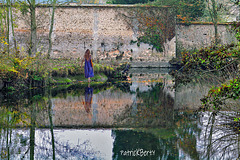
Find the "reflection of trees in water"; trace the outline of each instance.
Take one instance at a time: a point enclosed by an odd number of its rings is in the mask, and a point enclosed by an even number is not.
[[[91,159],[95,157],[99,153],[91,150],[91,146],[87,140],[83,143],[77,145],[73,145],[67,142],[61,142],[61,139],[56,139],[54,143],[55,143],[55,158],[53,158],[52,142],[51,137],[51,133],[47,130],[37,130],[36,129],[34,139],[35,137],[35,143],[30,144],[30,128],[29,130],[19,129],[5,129],[7,130],[2,130],[0,133],[1,137],[0,138],[0,145],[1,157],[0,159],[7,159],[8,157],[11,159],[32,159],[34,158],[30,156],[34,156],[35,159],[66,159],[70,158],[74,159]],[[34,150],[34,155],[31,155],[31,150]]]
[[[79,84],[74,84],[68,87],[67,86],[64,88],[59,87],[53,88],[51,90],[51,95],[52,97],[65,98],[68,96],[75,96],[84,95],[85,89],[88,85],[89,84],[81,84],[77,83]],[[102,91],[107,90],[113,85],[110,83],[100,83],[102,84],[96,83],[98,84],[91,84],[92,89],[93,87],[94,93],[92,94],[95,94]]]
[[[128,93],[132,92],[130,90],[131,83],[129,82],[119,82],[121,83],[116,83],[113,85],[117,87],[115,88],[118,88],[122,91]]]
[[[149,119],[154,119],[152,120],[152,124],[159,126],[160,125],[164,127],[165,126],[170,126],[173,124],[174,114],[174,99],[169,94],[165,92],[164,87],[160,82],[153,87],[152,85],[152,90],[143,92],[138,92],[137,95],[138,100],[139,98],[139,103],[137,103],[138,107],[139,114],[138,114],[140,119],[142,117],[140,116],[151,118]]]
[[[190,113],[184,112],[175,112],[175,123],[176,125],[175,132],[177,135],[178,139],[177,144],[180,150],[185,153],[184,157],[189,157],[192,159],[199,159],[199,154],[197,150],[197,139],[200,135],[201,133],[201,129],[197,121],[196,121],[199,117],[195,114],[191,112]]]
[[[118,117],[116,117],[120,123],[121,122],[126,123],[131,126],[138,127],[144,127],[167,126],[171,126],[173,123],[174,115],[173,117],[174,109],[174,99],[169,94],[164,91],[164,86],[163,88],[162,83],[158,83],[154,86],[152,86],[152,89],[147,91],[141,92],[139,92],[138,89],[136,94],[137,96],[136,104],[132,104],[137,106],[137,112],[132,113],[132,110],[134,106],[129,106],[127,110],[126,108],[125,113],[124,113]]]
[[[0,125],[0,145],[1,159],[38,159],[56,159],[54,158],[62,159],[66,159],[70,157],[74,157],[78,159],[94,158],[98,154],[90,149],[86,150],[86,148],[91,148],[90,144],[87,141],[82,144],[74,145],[70,144],[67,142],[61,142],[61,139],[54,138],[53,126],[52,119],[51,101],[49,96],[48,102],[47,99],[40,99],[43,97],[35,96],[35,98],[33,97],[27,108],[17,108],[21,111],[16,112],[16,108],[14,111],[2,107],[0,109],[6,112],[1,112],[0,117],[0,124],[5,124],[4,126]],[[39,127],[36,121],[39,118],[48,121],[50,126],[50,130],[36,130],[36,127]],[[29,129],[16,129],[14,128],[20,124],[22,117],[27,118],[26,120],[29,124]]]
[[[113,153],[114,151],[114,157],[120,157],[120,159],[134,159],[134,157],[127,157],[121,154],[121,150],[125,151],[130,150],[130,151],[135,149],[142,148],[146,150],[156,150],[156,157],[146,157],[146,159],[156,159],[159,157],[165,157],[165,159],[211,159],[223,160],[228,159],[235,159],[240,158],[240,133],[229,126],[233,121],[233,120],[237,113],[221,112],[217,114],[210,113],[199,113],[199,114],[192,112],[187,113],[185,112],[175,112],[174,116],[174,120],[173,133],[169,129],[151,128],[140,129],[130,130],[113,130],[113,137],[115,137],[114,146]]]
[[[207,112],[191,114],[187,114],[179,115],[177,116],[175,113],[175,117],[177,128],[175,131],[179,140],[178,141],[178,147],[186,154],[192,159],[218,159],[216,160],[225,159],[238,159],[240,152],[240,137],[239,132],[234,132],[234,129],[229,126],[233,121],[233,120],[237,113],[231,112],[226,111],[224,112],[220,112],[217,114],[213,112]]]
[[[117,118],[120,122],[129,124],[132,127],[151,127],[144,131],[114,131],[115,142],[114,143],[114,157],[119,157],[119,159],[123,159],[127,158],[120,155],[120,151],[125,149],[129,150],[141,148],[145,150],[156,150],[156,156],[147,158],[157,159],[160,157],[165,157],[165,159],[175,159],[180,156],[178,152],[182,152],[192,159],[237,159],[240,155],[240,137],[239,132],[230,127],[236,114],[233,112],[220,112],[216,115],[209,112],[202,113],[202,117],[192,113],[186,114],[180,112],[174,111],[174,100],[170,95],[165,92],[161,83],[152,86],[152,90],[142,92],[136,91],[137,99],[136,103],[137,107],[137,112],[132,115],[132,106],[129,107],[124,114]],[[61,159],[65,159],[71,157],[78,159],[96,158],[99,153],[85,148],[92,148],[87,141],[77,145],[73,145],[66,142],[61,142],[61,138],[53,140],[54,134],[51,122],[51,106],[47,109],[50,102],[43,98],[43,94],[32,93],[31,98],[19,100],[13,103],[16,97],[12,99],[8,94],[9,99],[1,104],[0,113],[0,145],[1,159],[7,158],[14,159],[25,158],[29,159],[34,157],[44,159],[52,159],[48,157],[55,157]],[[150,130],[160,126],[166,128],[172,128],[175,133],[170,137],[164,137],[159,133],[150,133]],[[38,125],[33,125],[36,120],[44,120],[50,123],[50,130],[41,131],[34,128]],[[22,122],[22,119],[32,124],[30,130],[12,129],[12,124]],[[75,94],[84,93],[84,90],[79,89]],[[128,92],[129,86],[126,82],[126,91]],[[44,95],[53,95],[50,92]],[[67,92],[72,95],[72,91]],[[32,132],[31,137],[29,132]],[[30,137],[32,140],[30,144]],[[134,159],[137,157],[130,157]]]
[[[83,143],[75,145],[68,142],[61,142],[61,137],[56,138],[55,136],[54,146],[55,144],[55,151],[56,159],[69,159],[67,158],[73,159],[75,158],[78,159],[93,158],[99,153],[94,151],[90,150],[91,146],[88,141],[83,142]],[[38,130],[39,137],[40,137],[38,142],[36,144],[38,145],[35,145],[35,150],[37,150],[37,154],[36,152],[35,156],[41,158],[45,159],[44,158],[48,159],[48,157],[53,157],[53,153],[52,146],[53,145],[50,131]]]
[[[216,112],[210,112],[202,113],[203,115],[202,119],[203,127],[201,136],[199,140],[201,144],[203,147],[200,151],[203,158],[208,159],[235,159],[240,158],[240,136],[239,132],[234,131],[234,129],[229,125],[233,123],[234,117],[235,117],[237,113],[231,112],[221,111],[223,112],[214,113]]]

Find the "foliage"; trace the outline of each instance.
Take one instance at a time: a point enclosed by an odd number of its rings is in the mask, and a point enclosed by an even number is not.
[[[158,8],[158,12],[162,12],[164,14],[158,13],[151,8],[151,10],[147,8],[147,7],[142,10],[141,9],[137,10],[138,29],[140,34],[139,35],[136,41],[131,41],[131,43],[136,43],[139,47],[141,43],[145,43],[148,44],[152,46],[152,49],[156,49],[156,51],[161,52],[163,51],[163,44],[166,40],[167,39],[171,39],[172,37],[173,32],[174,32],[169,23],[175,21],[168,15],[173,15],[177,14],[177,21],[183,22],[187,22],[196,20],[204,14],[205,5],[204,0],[197,0],[199,1],[191,0],[186,0],[180,1],[173,0],[169,1],[157,1],[150,3],[146,4],[146,6],[149,5],[160,7],[160,8]],[[166,9],[165,5],[170,5]],[[162,9],[161,6],[163,7]],[[148,13],[153,13],[151,14]]]
[[[21,57],[17,57],[13,55],[8,56],[10,57],[6,57],[2,58],[3,62],[0,68],[2,75],[1,73],[1,78],[5,81],[11,80],[12,81],[19,79],[25,80],[23,79],[29,79],[29,76],[31,76],[30,72],[29,72],[31,67],[30,65],[35,62],[35,59],[32,57],[28,57],[28,56],[23,58]],[[35,74],[34,77],[36,77]]]
[[[26,113],[21,112],[18,110],[11,107],[8,107],[4,106],[0,108],[0,126],[3,127],[14,127],[19,124],[23,124],[28,125],[27,120],[29,117],[30,116]]]
[[[237,78],[232,80],[230,80],[229,84],[223,84],[219,87],[212,87],[208,93],[208,95],[201,99],[202,103],[205,109],[206,108],[211,108],[219,110],[225,104],[225,100],[230,99],[236,100],[240,98],[240,77]]]
[[[183,0],[178,2],[177,11],[177,21],[183,22],[196,21],[201,17],[204,15],[204,11],[206,6],[205,5],[205,1],[203,0]]]
[[[9,55],[9,56],[2,54],[4,55],[0,55],[1,57],[2,63],[0,65],[0,72],[1,70],[0,78],[5,79],[13,79],[11,80],[18,78],[27,78],[28,74],[27,76],[26,70],[31,63],[33,62],[34,58],[32,57],[27,57],[23,58],[17,57],[14,55]]]
[[[144,31],[143,35],[139,37],[138,36],[137,44],[139,47],[141,42],[149,44],[153,46],[156,50],[161,52],[163,51],[162,46],[163,42],[165,41],[164,36],[164,31],[166,26],[163,23],[160,19],[161,18],[148,15],[150,16],[147,16],[142,13],[141,13],[138,19],[138,21],[142,24],[143,24],[140,29]],[[146,29],[145,27],[146,25]]]
[[[141,43],[145,43],[150,45],[152,48],[152,50],[155,49],[159,52],[163,52],[163,45],[166,40],[169,39],[169,40],[173,38],[174,34],[173,34],[175,29],[174,22],[174,15],[169,13],[173,10],[172,9],[171,7],[160,8],[162,7],[150,7],[150,8],[146,6],[147,7],[141,7],[130,10],[126,16],[126,13],[122,13],[123,18],[127,23],[128,24],[133,24],[129,26],[138,34],[138,35],[137,39],[130,42],[131,44],[136,43],[139,47]],[[137,23],[137,30],[136,28],[136,24],[135,26],[133,25]]]
[[[240,22],[233,22],[231,26],[232,26],[233,32],[234,30],[236,34],[235,35],[235,36],[238,41],[238,46],[240,46]]]
[[[26,56],[25,58],[21,57],[17,57],[11,54],[9,57],[2,55],[2,62],[0,65],[0,78],[6,83],[12,83],[7,89],[11,91],[13,87],[15,91],[23,87],[29,87],[29,84],[36,86],[41,86],[51,84],[55,84],[55,82],[50,81],[57,78],[50,78],[52,77],[65,77],[64,81],[69,80],[67,77],[82,75],[82,77],[76,81],[84,80],[84,68],[82,67],[79,59],[49,59],[38,56],[32,57]],[[106,65],[98,64],[94,63],[94,71],[96,74],[101,73],[112,74],[113,68]],[[65,83],[73,82],[75,81],[68,81]],[[20,86],[17,82],[21,81]],[[58,81],[57,84],[61,82],[62,81]],[[100,78],[96,76],[95,78]]]
[[[176,0],[158,0],[151,3],[151,4],[159,6],[172,6],[175,10],[175,12],[177,16],[177,21],[179,22],[183,22],[185,23],[191,21],[197,21],[200,17],[204,16],[205,6],[206,8],[205,1],[203,0],[180,0],[182,1]]]
[[[8,44],[5,39],[6,39],[3,35],[1,38],[0,36],[0,41],[1,45],[8,45]],[[4,51],[2,49],[5,47],[1,47],[1,51]]]
[[[29,7],[27,3],[28,2],[22,1],[20,4],[20,10],[23,15],[26,15],[29,11]]]
[[[0,36],[0,56],[1,60],[0,67],[0,77],[3,81],[4,85],[7,84],[7,89],[14,90],[18,90],[22,86],[29,87],[33,84],[40,85],[44,85],[46,80],[47,80],[52,76],[57,76],[66,77],[69,75],[75,76],[76,75],[83,75],[84,73],[83,69],[80,64],[79,59],[72,60],[62,59],[56,60],[52,59],[48,59],[37,52],[37,37],[36,28],[39,26],[36,26],[36,20],[35,9],[38,4],[33,0],[28,1],[20,1],[11,3],[10,7],[7,7],[10,1],[2,2],[4,5],[0,9],[0,25],[1,29]],[[17,24],[14,24],[15,18],[14,20],[13,12],[17,12],[20,10],[23,15],[29,14],[29,16],[31,23],[31,35],[29,47],[29,53],[28,57],[25,50],[20,51],[16,43],[14,44],[15,49],[12,48],[13,44],[9,43],[11,35],[15,43],[14,28]],[[96,72],[105,72],[109,70],[109,74],[113,69],[99,64],[94,64]],[[57,1],[53,0],[49,2],[55,4]],[[12,11],[12,6],[15,8]],[[50,46],[48,50],[51,50]],[[12,33],[9,32],[12,31]]]
[[[239,52],[235,45],[233,44],[228,44],[230,45],[226,45],[214,46],[201,49],[198,51],[193,53],[186,51],[187,52],[182,52],[182,66],[183,71],[189,71],[193,69],[205,69],[203,70],[210,69],[219,69],[231,63],[234,58],[239,57]]]
[[[204,96],[205,97],[201,99],[202,103],[202,108],[207,109],[211,108],[212,109],[219,110],[223,108],[223,106],[226,106],[226,102],[227,102],[230,100],[238,100],[240,97],[240,83],[239,70],[236,78],[234,78],[228,82],[226,82],[217,87],[213,87],[209,90],[208,95]],[[240,38],[239,33],[239,23],[234,22],[232,25],[234,31],[236,31],[236,37],[238,41],[238,44],[235,49],[230,50],[228,49],[226,53],[226,50],[221,50],[220,50],[221,55],[228,54],[224,57],[227,58],[235,58],[238,63],[238,67],[239,65],[240,56],[239,53],[240,53],[239,46],[240,45],[239,42]],[[239,120],[240,119],[236,117],[233,121],[238,122]],[[222,64],[218,64],[217,69],[219,69]]]

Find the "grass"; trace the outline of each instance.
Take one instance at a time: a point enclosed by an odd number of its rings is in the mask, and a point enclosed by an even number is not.
[[[0,65],[0,78],[5,82],[11,80],[15,86],[17,81],[30,81],[31,79],[34,81],[45,81],[47,85],[50,84],[66,84],[73,83],[81,81],[85,82],[88,80],[84,76],[84,63],[81,67],[81,59],[50,59],[35,57],[17,57],[13,55],[8,56],[6,55],[0,54],[0,57],[2,62]],[[113,67],[109,66],[105,64],[98,64],[93,62],[94,66],[94,72],[95,76],[92,78],[92,81],[106,81],[107,79],[106,74],[110,74],[114,71]]]
[[[85,78],[84,74],[80,74],[82,75],[71,76],[63,77],[51,77],[50,82],[50,84],[65,84],[76,83],[81,82],[79,83],[84,83],[88,81],[87,78]],[[91,81],[94,82],[106,82],[108,78],[104,73],[96,73],[94,77],[91,78]]]

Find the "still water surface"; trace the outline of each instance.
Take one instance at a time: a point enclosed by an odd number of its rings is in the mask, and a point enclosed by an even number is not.
[[[228,111],[222,111],[216,115],[211,112],[195,112],[200,105],[200,98],[206,95],[211,84],[205,83],[191,83],[174,88],[174,78],[168,74],[169,70],[149,69],[133,69],[129,71],[129,77],[127,81],[114,82],[90,86],[79,84],[68,87],[59,87],[46,90],[42,89],[16,95],[6,94],[0,93],[0,143],[1,159],[101,159],[105,160],[118,159],[188,159],[235,159],[239,158],[240,150],[240,136],[234,128],[228,125],[237,113]]]

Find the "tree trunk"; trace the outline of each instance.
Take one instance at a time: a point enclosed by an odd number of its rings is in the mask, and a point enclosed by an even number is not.
[[[52,159],[55,160],[55,142],[53,128],[53,122],[52,118],[53,114],[52,107],[51,95],[51,91],[49,88],[48,99],[48,109],[49,117],[50,127],[52,142],[51,140],[52,144],[52,147],[53,155]]]
[[[216,5],[216,1],[215,0],[211,0],[212,2],[213,17],[212,19],[213,21],[214,26],[215,40],[215,45],[217,45],[219,41],[218,40],[218,36],[217,21],[217,16]]]
[[[31,119],[30,134],[30,159],[34,160],[34,156],[35,144],[35,136],[36,120],[36,109],[37,105],[36,107],[34,102],[31,107]]]
[[[6,10],[7,14],[6,12],[7,20],[7,42],[8,46],[7,44],[7,51],[9,57],[10,47],[9,48],[10,39],[9,41],[10,35],[9,37],[10,31],[10,25],[9,10],[10,0],[7,0],[7,6]]]
[[[36,18],[36,12],[35,14],[36,7],[35,0],[31,0],[30,4],[30,8],[31,22],[31,37],[30,42],[29,53],[30,57],[31,55],[35,55],[37,51],[37,33]]]
[[[214,0],[209,1],[211,0],[209,0],[208,3],[208,8],[210,15],[211,18],[214,26],[214,34],[215,34],[214,36],[215,40],[214,44],[217,45],[219,41],[218,39],[218,35],[217,22],[217,14],[216,5],[216,1]],[[211,6],[210,8],[210,4],[211,2]]]
[[[53,0],[52,3],[52,9],[51,20],[50,24],[49,37],[49,45],[47,58],[49,59],[50,58],[50,54],[52,49],[52,39],[51,41],[52,36],[54,21],[54,17],[55,11],[56,5],[55,7],[56,3],[56,0]]]
[[[3,26],[4,21],[3,20],[4,10],[4,8],[2,12],[1,10],[0,18],[1,32],[1,37],[4,32],[4,24]]]
[[[12,9],[12,5],[10,5],[10,11],[11,21],[12,33],[14,45],[16,57],[18,57],[18,53],[19,53],[17,50],[16,38],[15,37],[14,31],[14,27],[13,23],[14,25],[13,18]]]

